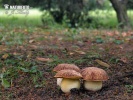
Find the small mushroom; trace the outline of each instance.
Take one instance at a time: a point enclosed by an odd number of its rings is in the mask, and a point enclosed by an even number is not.
[[[69,69],[74,70],[78,72],[80,72],[80,68],[77,66],[73,64],[69,64],[65,63],[64,64],[60,64],[56,66],[53,70],[53,71],[57,72],[65,69]],[[62,79],[63,78],[57,78],[57,85],[60,86]]]
[[[77,66],[73,64],[69,64],[65,63],[64,64],[60,64],[56,66],[53,70],[53,71],[57,72],[61,70],[67,69],[71,69],[74,70],[78,72],[80,72],[80,68]]]
[[[53,77],[59,78],[63,78],[61,84],[60,83],[61,90],[65,93],[70,93],[72,89],[79,89],[80,87],[80,80],[78,79],[82,78],[82,75],[78,72],[77,72],[74,70],[70,70],[66,69],[68,70],[62,70],[56,73],[57,74]]]
[[[102,69],[95,67],[89,67],[82,69],[81,72],[84,82],[84,87],[86,90],[97,91],[101,89],[102,87],[102,81],[104,81],[108,80],[108,76],[106,72]]]

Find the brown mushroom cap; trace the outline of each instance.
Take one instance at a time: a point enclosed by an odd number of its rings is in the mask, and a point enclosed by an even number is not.
[[[95,67],[88,67],[81,70],[81,72],[82,76],[84,80],[97,81],[104,81],[108,79],[108,76],[106,72],[102,69]]]
[[[71,70],[67,69],[69,70],[64,70],[58,71],[54,77],[59,78],[67,78],[74,79],[78,79],[82,78],[82,75],[78,72],[74,70]]]
[[[56,67],[52,70],[56,72],[66,69],[76,70],[74,71],[80,72],[80,68],[77,66],[73,64],[60,64],[56,66]]]

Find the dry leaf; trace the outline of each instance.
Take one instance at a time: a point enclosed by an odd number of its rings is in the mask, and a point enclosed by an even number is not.
[[[14,52],[11,54],[16,55],[20,55],[20,53]]]
[[[119,60],[125,63],[129,62],[127,61],[129,60],[125,57],[123,57]]]
[[[69,55],[73,55],[74,53],[73,52],[69,52]]]
[[[49,58],[46,58],[36,57],[37,60],[44,62],[52,62],[53,60]]]
[[[80,51],[75,50],[76,53],[83,54],[83,55],[87,53],[84,53],[86,52]]]
[[[0,51],[5,51],[7,49],[6,46],[0,45]]]
[[[6,58],[10,56],[8,54],[4,54],[2,57],[4,59],[8,59]]]
[[[60,41],[64,39],[61,37],[58,38],[59,42]]]
[[[32,56],[32,52],[28,52],[27,58],[31,58]]]
[[[35,40],[29,40],[29,43],[31,43],[35,42]]]
[[[110,67],[110,65],[100,60],[96,59],[95,61],[100,65],[106,67]]]
[[[127,35],[126,31],[125,33],[124,31],[122,34],[123,37],[126,37]]]
[[[20,49],[25,50],[25,47],[23,46],[19,46]]]
[[[2,73],[6,72],[6,68],[2,68]]]
[[[35,45],[30,45],[31,48],[36,49],[39,47]]]

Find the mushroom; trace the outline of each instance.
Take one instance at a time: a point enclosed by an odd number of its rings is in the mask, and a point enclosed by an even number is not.
[[[69,69],[74,70],[78,72],[80,72],[80,68],[77,66],[73,64],[69,64],[65,63],[64,64],[60,64],[56,66],[53,70],[53,71],[57,72],[65,69]],[[63,78],[57,78],[57,85],[60,86],[62,79]]]
[[[77,66],[73,64],[69,64],[65,63],[64,64],[60,64],[56,66],[53,70],[53,71],[57,72],[61,70],[67,69],[71,69],[74,70],[78,72],[80,72],[80,68]]]
[[[80,80],[78,79],[82,78],[82,75],[78,72],[74,70],[73,70],[65,69],[67,70],[62,70],[56,73],[57,74],[53,77],[59,78],[63,78],[61,84],[60,83],[61,90],[65,93],[70,93],[71,91],[71,89],[80,89]]]
[[[84,82],[84,87],[86,90],[97,91],[101,89],[102,87],[102,81],[106,81],[108,78],[108,76],[106,72],[102,69],[95,67],[89,67],[82,69],[81,72]]]

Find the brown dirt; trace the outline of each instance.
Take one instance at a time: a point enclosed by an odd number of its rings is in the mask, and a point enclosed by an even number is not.
[[[5,51],[11,54],[15,54],[14,53],[22,55],[25,57],[25,61],[35,62],[39,67],[39,71],[40,69],[43,73],[43,77],[45,80],[45,85],[42,86],[37,88],[32,85],[31,79],[27,79],[29,74],[25,73],[21,73],[18,79],[13,80],[13,86],[10,88],[6,88],[8,89],[1,88],[0,95],[1,93],[1,100],[133,100],[133,91],[132,89],[129,93],[125,85],[133,85],[133,75],[130,73],[133,73],[133,40],[129,40],[129,41],[119,45],[116,44],[111,42],[107,43],[103,43],[99,44],[100,43],[93,42],[93,40],[86,39],[83,37],[80,41],[76,40],[68,41],[70,40],[63,40],[64,36],[57,34],[57,37],[56,35],[52,36],[48,35],[48,39],[43,41],[36,41],[32,43],[25,42],[27,43],[26,45],[18,46],[14,46],[9,50]],[[75,91],[73,92],[68,96],[61,92],[59,88],[56,84],[56,79],[53,77],[55,74],[52,70],[54,66],[52,66],[46,62],[42,62],[36,61],[36,57],[41,57],[46,58],[50,56],[48,55],[55,55],[64,60],[71,59],[78,60],[82,58],[82,59],[86,60],[86,62],[76,63],[81,69],[86,67],[89,66],[96,66],[105,70],[106,70],[109,76],[110,77],[108,81],[103,82],[103,88],[99,91],[95,92],[84,90],[83,85],[81,88],[79,92]],[[111,67],[109,68],[103,67],[96,63],[94,59],[99,59],[111,65]],[[101,55],[97,57],[95,56],[90,57],[89,53],[96,53]],[[82,51],[86,53],[86,55],[75,52],[75,50]],[[32,39],[37,39],[35,38],[42,36],[40,35],[36,36],[33,36]],[[119,60],[116,62],[112,60],[110,60],[114,58]],[[20,83],[23,79],[23,83],[21,85]],[[63,38],[58,38],[59,36]],[[29,55],[29,57],[26,56]],[[59,63],[55,64],[56,65]],[[40,81],[42,80],[41,78]]]

